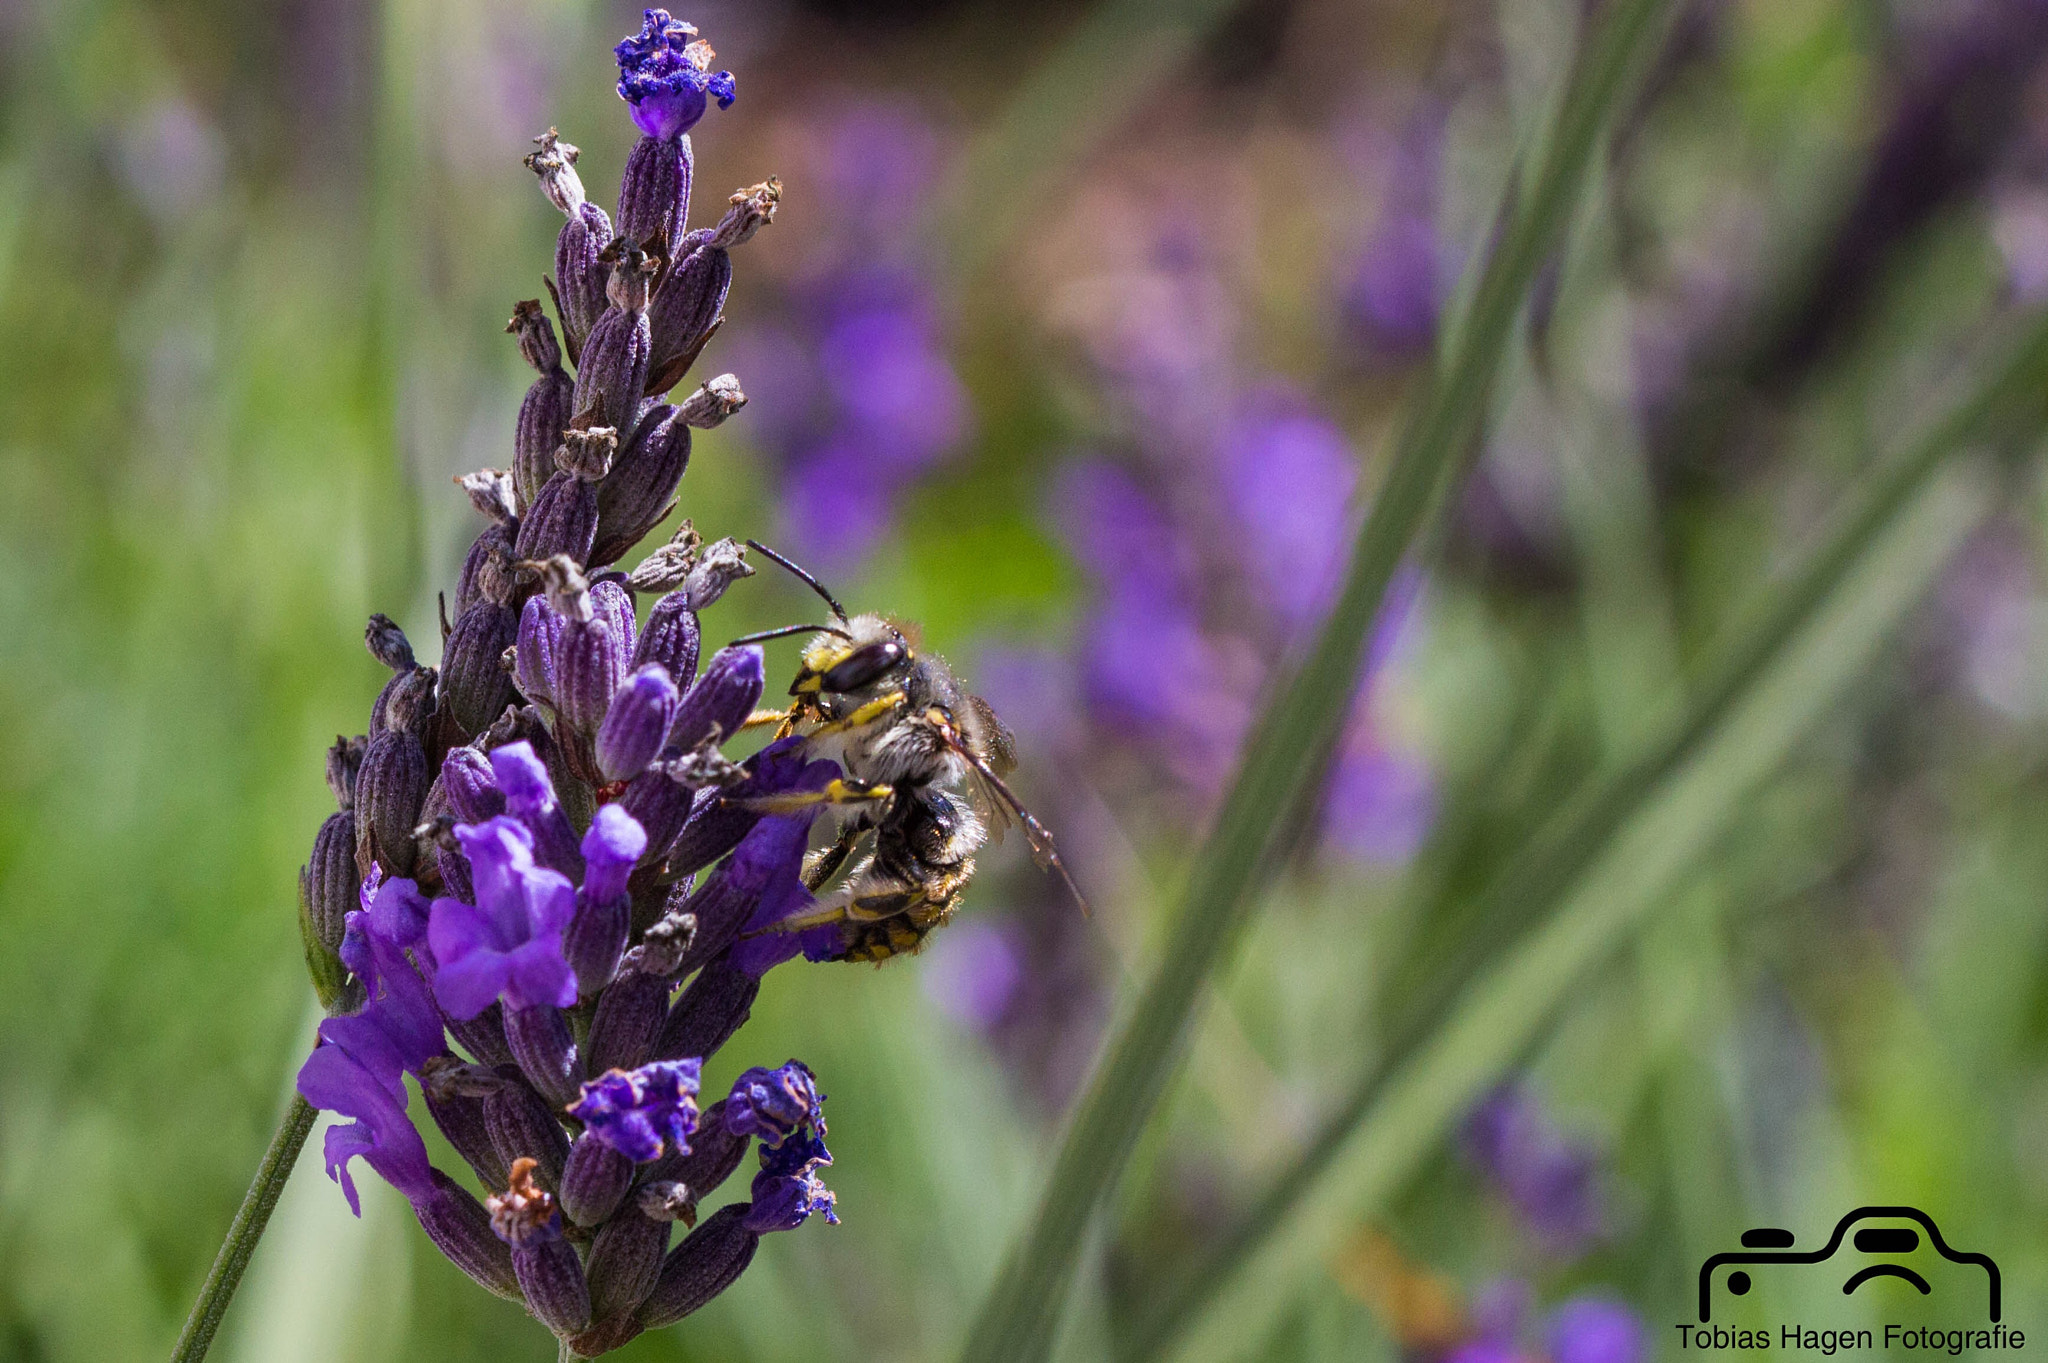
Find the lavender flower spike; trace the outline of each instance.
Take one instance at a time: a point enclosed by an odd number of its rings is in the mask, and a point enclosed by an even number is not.
[[[716,98],[721,109],[731,106],[735,97],[735,81],[731,71],[709,72],[709,65],[715,54],[693,25],[673,19],[665,9],[646,9],[641,32],[620,42],[615,49],[621,73],[617,93],[632,106],[631,119],[648,137],[669,142],[689,131],[707,112],[707,96]]]
[[[689,1137],[696,1131],[698,1119],[696,1100],[700,1082],[701,1060],[691,1058],[672,1061],[658,1061],[630,1071],[614,1069],[582,1086],[582,1097],[568,1109],[598,1139],[635,1162],[643,1163],[660,1158],[668,1150],[684,1156],[690,1153]]]

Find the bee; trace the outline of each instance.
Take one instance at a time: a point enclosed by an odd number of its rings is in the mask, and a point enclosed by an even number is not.
[[[837,885],[821,894],[814,909],[775,926],[774,931],[799,931],[832,923],[844,924],[839,959],[877,962],[920,950],[928,936],[951,918],[975,873],[975,854],[1014,817],[1022,825],[1038,865],[1059,875],[1086,911],[1086,902],[1061,859],[1052,834],[1024,805],[1003,778],[1017,766],[1013,736],[987,702],[969,692],[943,661],[917,647],[914,630],[873,613],[851,616],[809,572],[758,542],[749,545],[796,576],[826,601],[835,624],[792,626],[748,636],[741,643],[810,632],[786,710],[763,712],[748,722],[778,724],[778,736],[801,735],[812,754],[837,760],[847,777],[828,798],[850,806],[835,842],[810,857],[803,878],[814,894],[838,873],[865,840],[870,844]]]

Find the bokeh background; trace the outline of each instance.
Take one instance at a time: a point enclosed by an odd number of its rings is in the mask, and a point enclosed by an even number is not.
[[[1017,730],[1023,792],[1057,830],[1096,913],[1087,920],[1012,842],[989,856],[962,917],[914,961],[776,971],[731,1067],[805,1056],[828,1088],[842,1226],[772,1237],[743,1283],[699,1317],[631,1345],[634,1360],[948,1358],[1025,1212],[1102,1036],[1159,949],[1177,884],[1271,674],[1327,606],[1397,414],[1589,12],[1579,0],[1055,0],[707,0],[688,11],[739,78],[740,102],[697,129],[699,222],[736,186],[781,175],[782,214],[747,247],[706,373],[737,371],[753,403],[697,445],[682,508],[706,534],[771,536],[849,602],[910,617]],[[518,158],[551,123],[584,149],[584,180],[607,201],[631,137],[608,53],[636,9],[570,0],[0,0],[0,1359],[144,1359],[164,1353],[283,1104],[314,1020],[294,925],[295,872],[328,805],[321,751],[361,714],[381,675],[358,641],[372,609],[433,640],[436,600],[476,527],[450,476],[507,462],[524,371],[503,321],[547,267],[557,222]],[[1689,0],[1621,122],[1517,338],[1479,470],[1399,578],[1344,740],[1084,1268],[1068,1353],[1096,1358],[1293,1157],[1398,1016],[1491,927],[1461,910],[1565,792],[1615,758],[1891,445],[1969,375],[1984,331],[2048,294],[2048,10],[2035,0]],[[1965,506],[1890,557],[1864,602],[1869,647],[1782,688],[1783,733],[1669,888],[1528,1037],[1498,1088],[1352,1211],[1337,1252],[1310,1255],[1222,1357],[1619,1363],[1673,1350],[1699,1258],[1761,1223],[1816,1236],[1859,1201],[1915,1202],[2006,1268],[2008,1323],[2048,1331],[2048,511],[2030,436],[2001,448]],[[215,1355],[229,1360],[546,1360],[546,1332],[459,1278],[378,1184],[357,1222],[309,1158],[290,1188]],[[736,588],[705,625],[734,635],[810,612],[800,591],[768,574]],[[1902,1296],[1852,1308],[1788,1285],[1756,1299],[1759,1319],[1900,1319]]]

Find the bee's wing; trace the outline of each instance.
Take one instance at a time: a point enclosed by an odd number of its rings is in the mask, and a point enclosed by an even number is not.
[[[990,798],[990,807],[998,824],[1013,814],[1024,828],[1036,861],[1041,868],[1058,874],[1086,915],[1090,912],[1087,901],[1059,855],[1053,834],[1022,802],[1010,788],[988,758],[974,751],[954,727],[947,725],[943,731],[947,742],[974,772],[977,783]],[[1008,734],[998,721],[995,727],[1007,740]]]

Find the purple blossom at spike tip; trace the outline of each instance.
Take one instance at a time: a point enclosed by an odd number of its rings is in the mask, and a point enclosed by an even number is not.
[[[694,1058],[649,1063],[629,1071],[614,1069],[583,1085],[580,1099],[568,1109],[600,1141],[639,1164],[657,1159],[670,1150],[682,1155],[690,1153],[689,1137],[696,1132],[698,1119],[697,1100],[702,1062]]]
[[[822,1214],[829,1224],[838,1224],[835,1195],[826,1188],[817,1171],[833,1162],[829,1151],[815,1134],[801,1132],[779,1145],[762,1149],[762,1169],[754,1178],[750,1192],[752,1202],[746,1216],[746,1227],[758,1234],[795,1229],[814,1214]]]
[[[773,1070],[757,1066],[746,1071],[735,1081],[724,1108],[724,1123],[730,1134],[757,1137],[765,1147],[773,1149],[801,1131],[812,1128],[821,1135],[827,1130],[821,1108],[825,1096],[818,1090],[813,1073],[801,1062],[794,1059]]]
[[[574,1005],[577,997],[576,979],[562,953],[562,936],[574,914],[575,890],[566,876],[533,863],[533,835],[516,818],[498,817],[476,826],[459,825],[455,833],[471,863],[478,904],[474,906],[446,898],[434,901],[427,938],[437,960],[436,995],[452,1017],[471,1019],[501,997],[510,1009]]]
[[[1552,1315],[1546,1331],[1549,1363],[1643,1363],[1650,1353],[1644,1324],[1636,1312],[1617,1299],[1600,1294],[1582,1294],[1569,1299]]]
[[[721,109],[731,106],[735,97],[735,81],[730,71],[709,72],[709,64],[715,54],[692,25],[673,19],[664,9],[646,9],[641,32],[622,41],[614,48],[621,74],[617,92],[631,107],[631,118],[645,135],[660,140],[673,140],[690,130],[707,112],[707,97],[716,99]]]
[[[1552,1124],[1536,1097],[1520,1084],[1507,1084],[1496,1090],[1466,1119],[1463,1135],[1464,1151],[1550,1253],[1565,1260],[1578,1257],[1602,1235],[1604,1227],[1596,1153],[1588,1144],[1568,1138]]]

